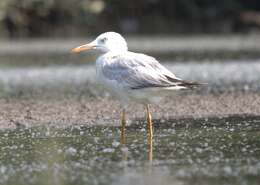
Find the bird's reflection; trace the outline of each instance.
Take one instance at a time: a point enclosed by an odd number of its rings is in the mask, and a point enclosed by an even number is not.
[[[123,129],[123,133],[121,129],[121,135],[120,140],[122,153],[122,157],[124,161],[127,161],[128,157],[128,153],[126,139],[126,135],[124,130]],[[147,151],[148,160],[151,164],[153,160],[153,135],[149,134],[148,133],[147,146],[148,150]]]

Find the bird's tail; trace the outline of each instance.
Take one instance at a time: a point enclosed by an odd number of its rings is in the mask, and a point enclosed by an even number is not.
[[[167,79],[172,82],[176,85],[180,87],[183,87],[183,89],[188,89],[186,88],[191,89],[198,87],[198,86],[207,85],[206,83],[202,83],[190,81],[188,81],[176,78],[172,78],[167,76]]]
[[[190,81],[181,80],[179,84],[178,85],[183,87],[191,89],[196,88],[203,85],[208,85],[206,83],[202,83]]]

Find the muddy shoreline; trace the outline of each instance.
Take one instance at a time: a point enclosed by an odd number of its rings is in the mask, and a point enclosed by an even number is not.
[[[105,97],[69,96],[71,97],[49,98],[0,98],[0,110],[1,114],[0,119],[0,129],[6,129],[23,128],[37,126],[52,126],[59,127],[78,126],[110,125],[119,126],[120,107],[120,103],[109,96]],[[213,95],[202,95],[196,94],[178,95],[171,97],[166,97],[160,105],[152,105],[153,118],[160,122],[165,122],[173,119],[175,120],[187,118],[196,118],[225,117],[232,115],[252,115],[256,116],[260,115],[260,95],[256,93],[235,93],[237,94],[227,93],[229,94]],[[127,112],[128,124],[135,124],[139,121],[144,121],[144,114],[143,107],[140,105],[133,104],[128,107]]]

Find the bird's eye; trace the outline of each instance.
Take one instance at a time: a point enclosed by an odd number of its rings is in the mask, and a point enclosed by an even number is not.
[[[100,40],[101,43],[105,43],[107,40],[107,38],[105,37],[101,39]]]

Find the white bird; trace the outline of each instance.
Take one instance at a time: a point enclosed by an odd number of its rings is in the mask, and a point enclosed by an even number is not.
[[[149,107],[149,104],[157,97],[163,96],[165,92],[169,93],[175,90],[185,89],[189,89],[201,84],[198,83],[185,81],[177,77],[162,65],[154,58],[145,54],[130,52],[128,49],[126,40],[119,34],[114,32],[107,32],[100,35],[93,41],[87,44],[72,49],[73,54],[88,50],[98,50],[101,54],[96,61],[96,68],[97,78],[112,94],[117,96],[123,103],[123,105],[129,101],[134,101],[145,105],[147,113],[147,123],[149,138],[151,141],[153,137],[153,128],[152,119]],[[125,110],[125,106],[123,106],[121,118],[121,142],[125,144],[125,127],[126,123]]]

